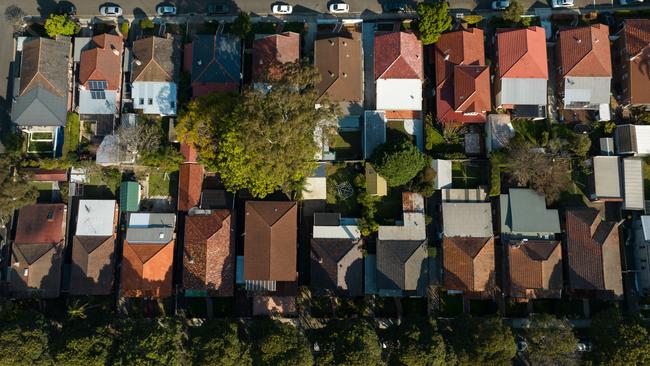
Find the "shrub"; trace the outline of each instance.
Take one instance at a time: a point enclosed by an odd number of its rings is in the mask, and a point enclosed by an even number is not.
[[[152,20],[148,18],[143,18],[140,22],[139,24],[141,29],[145,30],[146,29],[152,29],[154,28],[154,24]]]
[[[452,23],[452,19],[448,12],[448,3],[444,1],[437,1],[432,3],[427,3],[423,2],[419,3],[417,8],[418,18],[418,27],[420,39],[424,45],[429,45],[437,42],[441,34],[445,31],[451,28]]]
[[[129,30],[129,25],[128,21],[124,20],[124,21],[121,25],[121,31],[122,35],[125,40],[128,38]]]
[[[54,38],[58,35],[71,36],[77,33],[80,29],[80,25],[75,22],[71,19],[64,15],[50,14],[46,20],[44,26],[47,33],[49,37]]]
[[[478,23],[482,21],[483,20],[483,16],[479,15],[468,15],[463,17],[463,21],[468,24],[473,25]]]
[[[375,150],[370,159],[375,169],[381,176],[385,178],[389,186],[394,187],[403,185],[407,183],[417,175],[427,164],[427,159],[425,155],[421,153],[417,147],[407,140],[400,140],[392,142],[384,143]]]

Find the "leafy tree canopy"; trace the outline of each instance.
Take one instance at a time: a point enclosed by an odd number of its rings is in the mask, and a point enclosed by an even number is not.
[[[6,157],[0,157],[0,222],[2,222],[16,210],[24,206],[36,203],[38,196],[38,192],[36,188],[28,182],[28,176],[19,172],[12,177],[11,161]]]
[[[112,351],[113,341],[113,337],[108,327],[104,325],[100,325],[95,327],[91,326],[86,321],[78,321],[65,323],[61,331],[55,333],[52,338],[57,342],[55,358],[57,364],[76,366],[104,365],[109,364]]]
[[[590,335],[593,343],[593,355],[597,364],[612,365],[645,365],[650,364],[650,338],[647,330],[638,319],[623,318],[615,308],[595,315],[592,320]]]
[[[58,35],[71,36],[79,32],[81,26],[66,15],[50,14],[46,20],[44,25],[46,32],[49,37],[54,38]]]
[[[566,320],[554,318],[553,316],[547,314],[543,315],[537,315],[532,317],[530,327],[526,329],[526,338],[528,345],[526,353],[530,361],[535,365],[572,365],[577,364],[576,350],[577,340],[570,325]]]
[[[399,328],[399,348],[395,358],[395,364],[407,366],[441,366],[453,363],[450,359],[452,355],[449,355],[446,349],[445,343],[441,335],[436,332],[436,325],[434,320],[426,320],[424,321],[410,321],[402,324]]]
[[[0,362],[1,365],[49,365],[53,364],[49,351],[48,338],[48,326],[41,314],[33,313],[25,313],[21,312],[8,317],[0,319],[0,355],[1,353]]]
[[[240,12],[235,20],[232,25],[231,30],[232,33],[241,37],[245,37],[248,33],[252,31],[252,25],[249,14],[245,12]]]
[[[140,320],[126,319],[118,324],[118,344],[115,355],[115,364],[124,366],[141,365],[178,365],[187,363],[187,356],[183,343],[184,335],[181,321],[172,319],[162,319],[154,320],[144,319]]]
[[[512,0],[509,5],[503,12],[503,19],[509,21],[516,23],[519,23],[524,12],[523,6],[516,0]]]
[[[381,176],[385,178],[389,186],[394,187],[403,185],[407,183],[412,179],[426,166],[428,161],[425,155],[414,145],[409,141],[405,139],[399,139],[382,144],[376,148],[370,159],[375,169]]]
[[[381,349],[378,336],[372,324],[368,321],[361,318],[350,320],[346,320],[330,321],[324,331],[324,337],[322,346],[322,353],[319,355],[318,364],[335,365],[361,366],[370,365],[377,365],[381,364]]]
[[[445,1],[439,1],[439,0],[432,3],[420,2],[417,9],[418,17],[418,28],[420,35],[420,39],[424,45],[429,45],[437,42],[441,34],[445,31],[451,28],[452,19],[448,12],[448,3]]]
[[[254,365],[265,366],[310,366],[314,364],[308,341],[304,334],[293,326],[268,319],[256,321],[251,330],[253,337],[253,342],[251,352]]]
[[[500,318],[492,318],[484,319],[467,316],[462,316],[454,320],[453,329],[449,337],[458,358],[459,365],[503,365],[510,364],[516,353],[514,336],[510,328],[504,324]]]
[[[193,364],[200,365],[231,366],[244,366],[252,364],[248,347],[240,342],[238,334],[237,324],[233,322],[217,321],[209,321],[204,323],[201,327],[191,329],[190,334],[190,350]]]

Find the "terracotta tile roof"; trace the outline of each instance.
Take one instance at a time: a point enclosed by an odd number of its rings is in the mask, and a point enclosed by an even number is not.
[[[494,241],[493,237],[487,238],[457,237],[445,237],[443,240],[443,247],[444,285],[446,289],[473,293],[489,291],[494,284],[495,268],[495,256]]]
[[[618,223],[609,221],[602,221],[599,212],[594,209],[574,209],[566,211],[566,253],[569,272],[569,289],[576,291],[596,291],[598,295],[604,292],[619,296],[623,294],[621,268],[619,233]]]
[[[473,28],[468,30],[460,30],[443,34],[440,39],[434,46],[431,58],[435,60],[436,80],[436,103],[438,120],[445,122],[478,123],[486,121],[486,115],[480,111],[487,111],[491,109],[490,100],[489,68],[485,67],[484,44],[484,34],[481,29]],[[475,115],[463,113],[479,113]]]
[[[207,296],[232,296],[234,285],[234,263],[235,247],[231,232],[231,216],[229,210],[213,210],[210,215],[192,215],[186,217],[185,226],[183,265],[183,287],[187,290],[207,291]]]
[[[584,77],[593,76],[608,77],[612,77],[612,70],[609,39],[609,29],[606,25],[598,24],[593,24],[595,25],[564,29],[559,32],[557,50],[559,58],[558,67],[561,67],[561,77],[571,76]]]
[[[190,144],[183,142],[180,145],[180,151],[183,156],[184,156],[186,164],[187,163],[196,163],[198,158],[198,152],[196,148],[191,144]]]
[[[629,88],[630,102],[633,104],[650,104],[650,89],[648,86],[650,83],[650,71],[646,65],[650,64],[650,19],[627,19],[624,24],[623,37],[626,59],[622,60],[624,62],[629,62]]]
[[[546,41],[544,28],[536,26],[516,29],[497,29],[497,39],[498,61],[497,78],[537,78],[548,79]]]
[[[642,52],[650,48],[650,19],[628,19],[624,21],[625,26],[624,30],[626,37],[626,52],[632,57],[637,56]]]
[[[79,68],[79,81],[81,85],[88,87],[87,83],[89,80],[106,81],[108,85],[106,90],[115,90],[120,89],[122,71],[121,67],[122,63],[123,41],[121,36],[104,33],[93,37],[94,48],[82,51]],[[116,55],[115,51],[119,52]]]
[[[247,201],[245,205],[244,271],[244,280],[283,281],[295,281],[297,276],[297,207],[296,202],[262,201]]]
[[[326,36],[316,40],[314,51],[314,62],[319,71],[321,76],[321,80],[317,86],[319,93],[319,100],[325,96],[332,102],[356,102],[361,103],[363,99],[362,84],[362,62],[361,35],[357,32],[353,32],[346,35],[340,34]]]
[[[62,204],[36,204],[23,207],[19,210],[15,241],[16,244],[48,244],[55,245],[64,240],[65,232],[66,205]]]
[[[150,244],[142,243],[132,244],[125,240],[123,247],[123,255],[121,275],[121,295],[127,297],[148,297],[163,298],[172,295],[172,267],[174,248],[174,240],[164,244]]]
[[[252,54],[252,80],[257,81],[263,80],[270,74],[274,74],[270,76],[277,76],[272,72],[275,70],[272,66],[276,63],[289,63],[298,61],[300,56],[300,34],[293,32],[285,32],[278,34],[268,35],[254,40]]]
[[[178,196],[178,200],[177,211],[188,211],[190,208],[198,206],[201,196],[202,185],[203,181],[204,169],[202,165],[197,163],[184,163],[180,165],[179,173]]]
[[[133,44],[132,49],[131,82],[143,81],[146,82],[174,82],[180,67],[180,61],[175,50],[173,39],[151,36],[137,40]]]
[[[49,169],[31,168],[21,168],[19,172],[24,173],[31,175],[31,180],[36,181],[43,181],[64,182],[68,180],[67,170],[59,169],[47,170]]]
[[[397,32],[386,32],[376,33],[374,47],[374,70],[375,80],[380,79],[423,79],[423,68],[422,43],[418,40],[416,35],[411,31],[399,31]]]
[[[70,293],[76,295],[107,295],[111,293],[112,289],[114,274],[113,270],[114,260],[115,240],[114,236],[81,236],[75,235],[73,239],[72,254],[72,262],[70,276]]]
[[[515,242],[511,241],[505,245],[508,259],[508,273],[510,296],[526,298],[544,298],[551,297],[560,298],[563,283],[562,278],[562,253],[559,241],[536,240],[529,240],[525,242]]]

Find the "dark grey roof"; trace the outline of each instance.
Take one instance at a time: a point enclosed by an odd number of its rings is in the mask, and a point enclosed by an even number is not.
[[[421,294],[428,282],[428,275],[427,260],[428,256],[427,245],[427,239],[415,241],[393,241],[379,240],[377,244],[377,288],[380,292],[383,290],[396,291],[412,291],[416,290]]]
[[[172,240],[176,221],[176,215],[172,213],[132,213],[129,217],[126,240],[131,244],[138,243],[167,243]]]
[[[346,294],[352,296],[362,295],[363,289],[362,282],[363,276],[362,259],[362,253],[359,249],[351,256],[347,256],[360,242],[347,239],[333,239],[313,238],[311,241],[311,284],[315,289],[329,289],[334,291],[338,291],[342,288],[347,288]]]
[[[314,226],[340,226],[341,217],[340,213],[314,213]]]
[[[55,95],[45,88],[37,86],[30,90],[27,94],[17,97],[12,106],[11,116],[13,122],[20,126],[65,126],[67,114],[67,95],[63,97]]]

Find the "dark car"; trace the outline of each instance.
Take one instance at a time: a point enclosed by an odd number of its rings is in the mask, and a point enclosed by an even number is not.
[[[230,12],[230,9],[228,5],[224,4],[210,4],[209,3],[207,13],[208,11],[208,15],[215,15],[226,14]]]
[[[385,3],[382,6],[384,12],[398,13],[405,12],[407,8],[406,4],[404,2],[398,1],[393,1]]]
[[[59,14],[72,16],[76,15],[76,7],[70,2],[66,1],[62,1],[58,3],[58,10]]]

